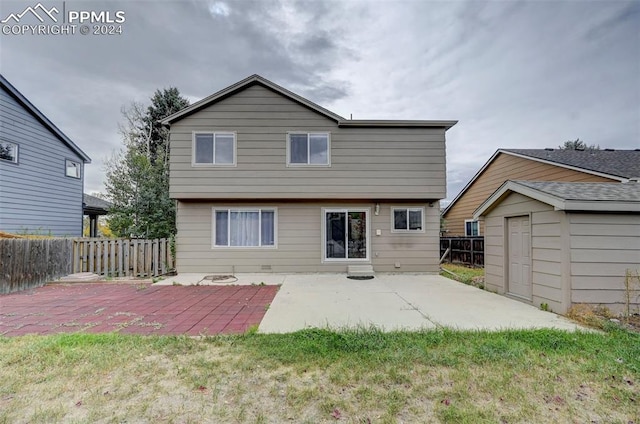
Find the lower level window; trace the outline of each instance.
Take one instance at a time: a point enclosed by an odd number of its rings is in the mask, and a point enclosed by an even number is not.
[[[422,232],[424,228],[423,223],[424,208],[392,208],[393,224],[393,232]]]
[[[275,246],[276,240],[276,209],[220,209],[216,208],[214,211],[214,246],[219,247],[271,247]]]
[[[465,236],[469,237],[474,236],[479,236],[479,223],[476,219],[476,221],[470,220],[466,220],[465,223]]]

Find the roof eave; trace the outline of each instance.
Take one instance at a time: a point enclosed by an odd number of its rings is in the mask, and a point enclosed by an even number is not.
[[[565,210],[565,203],[564,199],[559,198],[532,188],[522,185],[514,181],[509,180],[504,183],[481,204],[473,213],[473,218],[476,219],[487,214],[496,207],[499,202],[511,193],[518,193],[553,206],[557,210]]]
[[[591,201],[579,200],[566,200],[563,209],[557,209],[555,210],[576,211],[603,212],[640,212],[640,202],[634,201],[611,201],[595,200]]]
[[[90,157],[85,153],[58,128],[18,90],[5,78],[0,73],[0,85],[17,101],[34,116],[37,120],[79,156],[80,156],[85,164],[91,163]]]
[[[339,127],[403,127],[428,128],[443,128],[447,130],[457,124],[458,120],[343,120],[338,122]]]

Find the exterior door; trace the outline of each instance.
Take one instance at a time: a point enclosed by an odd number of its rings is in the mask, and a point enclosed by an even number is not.
[[[531,247],[530,222],[529,216],[522,216],[518,217],[507,218],[508,236],[508,286],[507,290],[509,294],[528,299],[532,299],[531,268],[531,259],[530,255]]]
[[[365,210],[324,210],[324,230],[325,235],[324,246],[324,259],[327,261],[366,261],[369,259],[368,250],[368,212]]]

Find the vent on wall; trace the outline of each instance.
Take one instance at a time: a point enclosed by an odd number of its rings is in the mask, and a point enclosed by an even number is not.
[[[261,265],[261,270],[265,271],[269,271],[272,270],[272,266],[270,265]]]

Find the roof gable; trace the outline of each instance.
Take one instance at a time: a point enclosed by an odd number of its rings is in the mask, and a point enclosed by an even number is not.
[[[472,216],[476,219],[487,214],[511,193],[518,193],[553,206],[555,210],[572,211],[617,212],[640,212],[640,183],[598,183],[538,181],[510,181],[506,182],[478,207]]]
[[[0,74],[0,86],[37,120],[63,143],[80,157],[81,157],[84,163],[90,163],[91,159],[57,127],[41,112],[21,93]]]
[[[254,74],[195,103],[167,117],[160,121],[163,125],[170,125],[190,115],[233,95],[254,85],[259,85],[275,92],[329,119],[334,121],[341,127],[441,127],[447,130],[457,123],[457,121],[406,120],[348,120],[322,107],[311,101],[288,90],[256,74]]]
[[[640,149],[632,150],[614,150],[610,149],[600,150],[572,150],[550,149],[498,149],[471,179],[444,210],[442,215],[445,215],[500,154],[506,154],[551,165],[608,178],[622,182],[640,178]]]
[[[298,103],[336,122],[343,120],[344,118],[272,82],[256,74],[254,74],[199,101],[161,120],[161,124],[170,125],[190,115],[222,100],[248,88],[256,84],[271,90]]]

